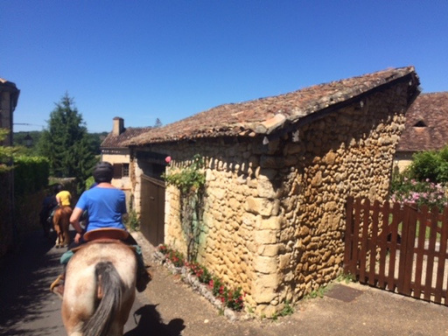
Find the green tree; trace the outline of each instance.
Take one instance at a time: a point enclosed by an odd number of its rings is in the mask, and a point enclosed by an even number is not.
[[[86,125],[81,115],[75,106],[73,99],[66,93],[56,105],[56,108],[51,112],[47,130],[43,131],[38,145],[39,153],[48,158],[50,165],[50,175],[56,177],[75,177],[77,182],[77,188],[79,193],[85,189],[85,185],[84,181],[91,175],[91,171],[96,161],[94,154],[92,138],[88,135]]]
[[[12,169],[13,168],[12,163],[15,156],[20,154],[23,153],[24,150],[25,149],[19,146],[2,146],[0,145],[0,173],[3,173]],[[5,140],[6,136],[10,133],[8,129],[0,128],[0,144]]]
[[[407,173],[411,179],[413,178],[419,181],[429,180],[435,183],[444,183],[448,182],[448,146],[446,146],[439,150],[433,150],[420,152],[413,154],[413,161],[409,168]]]
[[[158,118],[157,117],[154,125],[154,128],[158,128],[162,126],[163,125],[160,119]]]

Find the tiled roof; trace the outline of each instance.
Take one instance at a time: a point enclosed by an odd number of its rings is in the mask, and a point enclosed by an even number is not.
[[[405,128],[396,151],[405,151],[412,152],[430,150],[438,150],[448,144],[448,92],[432,93],[422,94],[415,100],[406,113],[406,119]]]
[[[177,141],[208,137],[227,136],[249,136],[257,134],[265,134],[271,131],[273,127],[280,127],[285,123],[294,123],[306,116],[336,104],[341,103],[376,88],[407,76],[411,76],[415,79],[412,84],[418,86],[419,82],[413,66],[400,68],[389,69],[361,76],[314,86],[282,95],[264,98],[236,104],[225,104],[197,114],[190,117],[163,127],[151,130],[126,142],[125,145],[135,145],[139,146],[152,143]]]
[[[114,132],[110,132],[101,144],[101,148],[116,148],[125,147],[127,146],[123,145],[126,141],[128,141],[134,137],[146,132],[152,129],[152,127],[148,127],[136,128],[128,127],[119,135],[117,136],[112,133]]]

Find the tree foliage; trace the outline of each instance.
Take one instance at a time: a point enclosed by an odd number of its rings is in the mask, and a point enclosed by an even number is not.
[[[90,176],[93,167],[96,161],[94,153],[94,145],[91,137],[88,135],[86,126],[81,115],[75,106],[72,98],[65,94],[50,115],[47,129],[43,131],[38,146],[39,154],[48,158],[50,165],[50,175],[59,178],[75,177],[77,182],[78,192],[82,192],[85,187],[84,181]]]
[[[12,169],[13,167],[12,165],[14,157],[21,154],[24,150],[24,148],[19,146],[2,146],[0,145],[0,173],[3,173]],[[0,144],[5,140],[6,136],[10,133],[8,129],[0,128]]]
[[[420,181],[428,180],[435,183],[444,183],[448,182],[448,145],[440,150],[436,151],[426,151],[417,153],[413,155],[413,161],[409,169],[408,173],[410,177]]]
[[[157,117],[154,125],[154,128],[158,128],[162,126],[163,126],[163,125],[160,119],[158,118]]]

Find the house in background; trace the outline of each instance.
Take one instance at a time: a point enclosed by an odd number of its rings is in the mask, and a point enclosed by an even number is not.
[[[448,92],[438,92],[436,93],[428,93],[420,95],[411,106],[406,114],[405,128],[398,145],[396,153],[394,157],[394,166],[402,173],[412,162],[414,153],[431,150],[439,150],[448,145]]]
[[[245,295],[245,305],[253,308],[258,315],[271,316],[284,308],[285,302],[292,303],[327,284],[342,273],[345,247],[344,240],[346,199],[350,196],[385,201],[388,194],[395,150],[404,128],[406,112],[419,93],[419,79],[413,67],[386,70],[334,82],[314,86],[286,94],[235,104],[225,104],[197,114],[185,119],[141,134],[126,142],[133,150],[130,169],[136,210],[140,212],[142,232],[153,245],[165,243],[186,255],[193,248],[197,253],[197,260],[226,284],[234,288],[241,287]],[[203,220],[186,223],[181,220],[192,205],[181,202],[181,192],[173,186],[166,186],[156,173],[165,170],[167,174],[189,166],[197,154],[204,158],[206,178],[202,212],[193,216]],[[169,156],[169,166],[163,159]]]
[[[129,204],[129,200],[131,188],[131,182],[129,174],[129,166],[131,153],[129,148],[123,145],[124,142],[129,140],[133,137],[140,135],[141,133],[149,131],[152,127],[133,128],[131,127],[125,128],[123,119],[119,117],[115,117],[113,120],[113,129],[102,142],[100,147],[101,153],[101,160],[109,162],[114,166],[114,174],[112,184],[125,192],[127,199],[127,204]]]
[[[14,241],[16,232],[13,214],[14,202],[13,171],[0,174],[0,256],[4,255],[12,246],[16,242]],[[17,105],[20,91],[15,84],[0,77],[0,128],[9,130],[10,131],[6,139],[0,143],[1,146],[9,146],[13,144],[13,113]],[[0,162],[0,164],[9,164],[6,162]]]

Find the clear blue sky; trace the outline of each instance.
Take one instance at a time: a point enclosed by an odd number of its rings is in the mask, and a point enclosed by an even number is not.
[[[90,132],[111,131],[113,117],[124,117],[126,127],[154,126],[157,117],[165,125],[222,104],[240,102],[290,92],[309,86],[373,72],[391,67],[415,65],[424,92],[448,91],[448,0],[423,1],[411,0],[341,1],[221,0],[158,0],[75,1],[61,0],[0,0],[0,77],[14,82],[21,91],[14,122],[32,125],[15,125],[14,131],[41,130],[46,127],[50,114],[65,93],[72,97]]]

